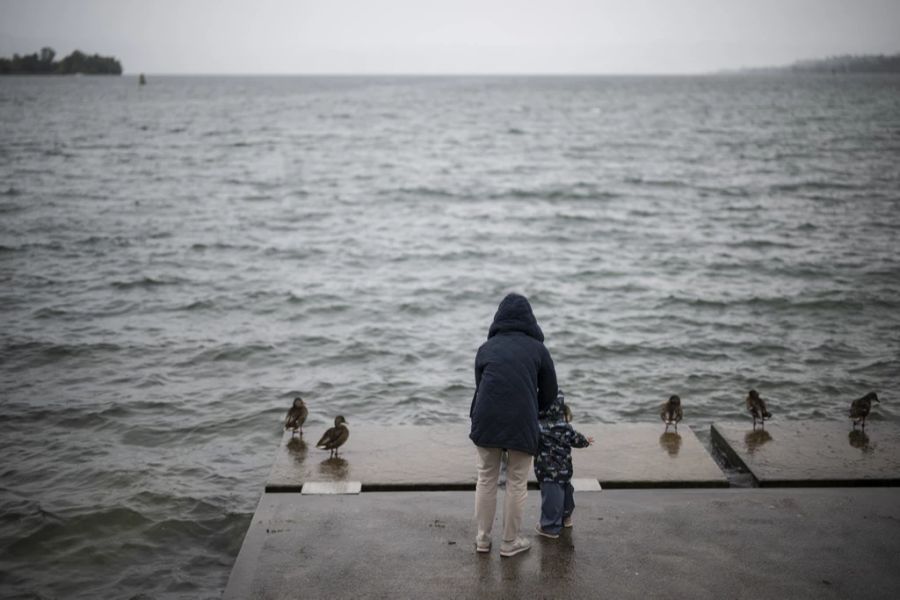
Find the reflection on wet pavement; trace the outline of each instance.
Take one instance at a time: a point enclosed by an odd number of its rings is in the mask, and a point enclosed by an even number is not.
[[[870,439],[864,430],[857,430],[855,429],[849,432],[848,438],[850,446],[851,446],[860,450],[866,454],[872,453],[874,450],[874,445],[870,445]]]
[[[296,463],[301,464],[304,462],[307,454],[307,443],[301,438],[291,438],[286,445],[289,453]]]
[[[332,457],[322,461],[319,465],[319,472],[333,480],[341,480],[346,478],[349,467],[348,461],[340,457]]]
[[[682,440],[681,435],[675,432],[664,432],[659,439],[659,444],[669,455],[671,458],[677,456],[682,444]]]
[[[571,530],[564,529],[557,540],[548,540],[544,538],[536,538],[533,542],[540,547],[536,549],[540,554],[540,569],[542,579],[554,580],[553,579],[567,580],[573,575],[576,559],[575,548],[571,538]]]
[[[757,429],[747,433],[745,436],[745,442],[747,450],[751,454],[755,453],[762,445],[771,441],[772,437],[770,433],[763,429]]]

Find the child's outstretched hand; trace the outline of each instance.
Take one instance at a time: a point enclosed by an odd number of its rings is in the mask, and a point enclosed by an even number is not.
[[[594,443],[594,438],[592,437],[587,437],[587,440],[589,445],[593,445]]]

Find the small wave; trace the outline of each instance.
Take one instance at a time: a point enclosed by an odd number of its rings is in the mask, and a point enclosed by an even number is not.
[[[864,189],[858,184],[841,182],[832,180],[828,181],[810,180],[808,181],[776,184],[769,186],[769,192],[800,192],[809,190],[816,191],[828,190],[847,191],[859,190]]]
[[[526,133],[523,129],[515,128],[511,128],[507,129],[507,133],[511,135],[523,135]]]
[[[171,383],[171,379],[162,374],[151,374],[143,378],[143,379],[134,386],[138,389],[143,389],[164,386]]]
[[[122,236],[116,236],[110,237],[93,235],[75,242],[80,245],[86,245],[90,246],[107,244],[117,247],[128,247],[132,245],[132,240],[129,239]]]
[[[190,303],[173,309],[175,312],[185,311],[190,312],[195,311],[212,310],[217,308],[217,304],[212,300],[197,300]]]
[[[312,315],[326,315],[346,312],[352,308],[352,305],[347,303],[329,303],[329,304],[318,306],[312,306],[307,310],[307,314]]]
[[[900,372],[900,360],[893,359],[889,360],[878,360],[865,365],[849,369],[850,373],[873,375],[882,375],[889,378],[895,378],[897,373]]]
[[[247,360],[261,355],[270,354],[276,347],[270,344],[253,344],[241,345],[227,344],[222,346],[201,351],[188,360],[178,364],[180,367],[197,365],[208,362],[238,362]]]
[[[86,412],[74,415],[71,411],[67,411],[62,414],[67,415],[58,420],[56,424],[60,427],[67,429],[99,429],[107,426],[110,422],[108,418],[101,412]]]
[[[33,311],[31,316],[35,319],[50,319],[69,316],[67,312],[63,310],[50,307],[46,307]]]
[[[29,341],[9,344],[0,353],[0,358],[14,357],[23,363],[32,366],[52,363],[62,359],[73,358],[94,357],[98,355],[116,354],[122,352],[123,348],[117,344],[107,343],[57,344],[52,342],[38,341]]]
[[[450,198],[457,197],[457,194],[445,189],[422,186],[416,186],[418,187],[404,188],[399,188],[397,192],[408,195],[427,197]],[[385,193],[390,194],[392,190],[385,190]]]
[[[46,250],[57,251],[61,251],[65,249],[62,243],[55,241],[51,242],[38,242],[26,243],[15,247],[11,247],[10,251]]]
[[[755,296],[730,300],[719,300],[669,295],[658,304],[657,308],[680,304],[693,307],[725,308],[743,306],[777,309],[828,310],[843,313],[859,309],[863,306],[861,302],[850,298],[838,299],[817,299],[801,300],[783,297],[773,297],[769,298]],[[886,307],[893,307],[896,303],[885,300],[869,301],[868,304],[882,305]]]
[[[801,247],[797,245],[787,242],[779,242],[768,240],[754,240],[744,240],[732,243],[729,245],[734,248],[747,248],[760,249],[765,248],[788,249],[796,249]]]
[[[258,247],[254,245],[244,244],[234,244],[219,242],[213,243],[195,243],[191,245],[190,249],[197,252],[203,252],[213,250],[225,250],[254,251],[258,249]]]
[[[116,507],[92,511],[71,516],[57,516],[18,539],[7,547],[7,552],[21,559],[32,557],[42,560],[58,551],[60,546],[69,547],[75,544],[89,543],[98,537],[114,535],[133,530],[151,523],[151,520],[135,510],[123,507]]]
[[[624,182],[628,184],[674,189],[678,189],[687,187],[686,183],[678,180],[662,179],[651,179],[640,177],[625,177]]]
[[[555,186],[531,189],[521,188],[513,188],[500,192],[494,193],[488,196],[492,199],[514,198],[519,199],[564,200],[606,200],[618,198],[619,194],[606,190],[600,189],[591,184],[581,183],[576,183],[571,185],[561,186]]]
[[[112,287],[120,290],[143,289],[151,289],[160,286],[164,286],[179,285],[185,283],[187,280],[177,277],[156,277],[144,276],[137,280],[125,281],[115,281],[109,284]]]
[[[13,197],[22,195],[23,191],[19,189],[12,186],[10,186],[5,190],[0,192],[0,196]]]

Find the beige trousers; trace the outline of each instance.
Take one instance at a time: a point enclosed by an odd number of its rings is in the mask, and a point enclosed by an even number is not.
[[[512,542],[517,538],[520,530],[524,508],[527,497],[527,481],[532,468],[533,458],[530,454],[508,449],[507,479],[504,502],[503,521],[503,541]],[[482,538],[490,536],[496,511],[496,501],[501,459],[501,449],[477,447],[477,474],[475,508],[475,515],[478,531],[478,536]]]

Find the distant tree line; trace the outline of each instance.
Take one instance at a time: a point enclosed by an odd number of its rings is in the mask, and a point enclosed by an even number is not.
[[[900,54],[892,55],[848,55],[836,56],[822,59],[799,61],[791,65],[789,69],[795,72],[826,73],[900,73]]]
[[[97,54],[89,55],[77,50],[59,61],[54,61],[56,54],[51,47],[43,47],[40,52],[22,56],[14,54],[12,58],[0,58],[0,75],[17,74],[99,74],[122,75],[122,67],[119,61],[113,57],[104,57]]]

